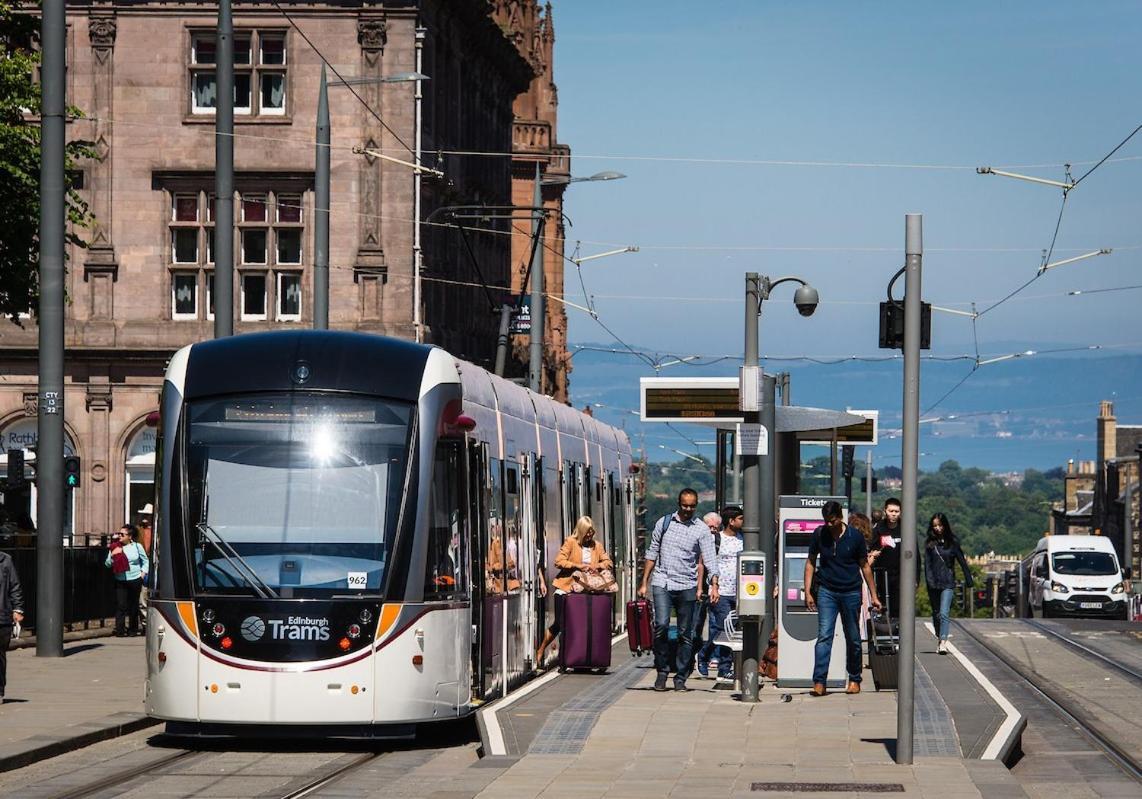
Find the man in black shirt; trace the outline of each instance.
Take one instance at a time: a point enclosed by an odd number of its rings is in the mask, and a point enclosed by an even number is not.
[[[826,692],[826,683],[837,616],[841,617],[846,643],[846,670],[848,677],[846,693],[855,694],[860,692],[862,661],[861,635],[859,621],[862,602],[861,578],[867,583],[870,594],[870,607],[878,611],[881,607],[871,569],[868,562],[868,550],[864,537],[859,531],[845,523],[843,511],[838,501],[828,501],[822,509],[825,524],[816,529],[811,540],[804,576],[804,585],[811,587],[806,600],[809,611],[818,611],[818,634],[815,652],[812,696],[823,696]],[[813,597],[814,574],[818,577],[817,596]]]
[[[900,520],[902,506],[900,500],[892,496],[884,502],[884,519],[876,524],[873,529],[873,541],[869,548],[870,552],[869,559],[880,595],[888,602],[890,612],[895,613],[894,608],[899,606],[897,596],[899,584],[901,535]]]

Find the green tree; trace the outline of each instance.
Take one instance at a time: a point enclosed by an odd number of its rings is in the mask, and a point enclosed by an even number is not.
[[[0,194],[0,215],[5,230],[0,239],[0,314],[18,322],[18,315],[34,308],[38,300],[38,282],[41,148],[38,118],[41,107],[40,89],[35,77],[40,57],[35,45],[38,39],[38,19],[22,12],[11,0],[0,0],[0,169],[3,179]],[[68,188],[67,197],[68,242],[82,246],[87,245],[76,231],[89,225],[92,220],[87,204],[74,189]],[[72,170],[78,161],[95,156],[89,142],[76,140],[66,144],[67,169]],[[68,108],[68,114],[74,117],[82,116],[78,109]]]

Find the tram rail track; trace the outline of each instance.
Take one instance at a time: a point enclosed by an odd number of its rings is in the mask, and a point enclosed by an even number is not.
[[[1023,621],[1043,633],[1061,642],[1090,659],[1094,659],[1101,663],[1110,667],[1142,686],[1142,672],[1137,671],[1079,642],[1073,638],[1052,628],[1043,622],[1032,619],[1024,619]]]
[[[51,799],[88,799],[118,788],[124,788],[141,778],[160,779],[164,776],[170,776],[164,770],[173,765],[207,759],[218,752],[197,750],[183,750],[164,757],[121,770],[81,786],[72,787],[51,795]],[[340,757],[314,775],[299,776],[280,789],[281,793],[260,794],[264,796],[271,795],[286,799],[303,799],[344,778],[354,771],[389,754],[385,751],[362,753],[346,762]],[[241,779],[242,775],[233,775],[233,779]]]
[[[1067,693],[1021,663],[956,619],[954,624],[973,641],[994,657],[1011,672],[1023,681],[1027,688],[1066,721],[1122,771],[1142,784],[1142,764],[1088,720],[1088,714],[1080,708]],[[1130,669],[1124,670],[1133,674]]]
[[[182,750],[159,759],[138,765],[124,771],[120,771],[82,786],[75,787],[54,795],[51,799],[85,799],[102,791],[124,785],[157,770],[171,765],[204,754],[193,750]]]

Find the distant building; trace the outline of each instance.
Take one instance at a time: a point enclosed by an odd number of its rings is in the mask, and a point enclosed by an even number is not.
[[[1135,576],[1142,574],[1142,543],[1140,534],[1139,487],[1139,456],[1142,451],[1142,425],[1117,424],[1112,401],[1102,401],[1096,422],[1097,434],[1096,462],[1080,462],[1077,469],[1073,461],[1067,465],[1065,504],[1052,510],[1052,530],[1059,534],[1100,534],[1110,538],[1124,565],[1132,569]]]

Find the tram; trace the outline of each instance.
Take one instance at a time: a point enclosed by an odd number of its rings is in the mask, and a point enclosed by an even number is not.
[[[404,737],[420,724],[460,717],[521,685],[534,673],[536,645],[553,616],[553,594],[547,594],[559,546],[580,515],[591,515],[616,565],[615,630],[622,628],[624,601],[635,594],[634,484],[630,443],[623,432],[453,357],[441,349],[368,334],[325,331],[292,331],[242,335],[190,345],[174,354],[163,382],[156,461],[155,553],[147,625],[145,709],[176,734],[231,735],[253,731],[318,729],[329,736]]]

